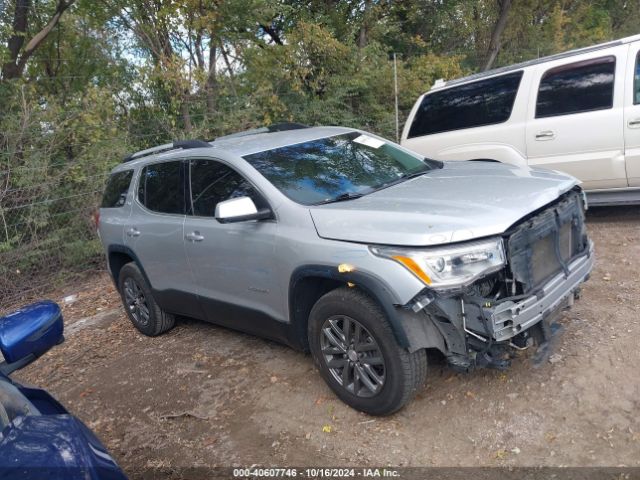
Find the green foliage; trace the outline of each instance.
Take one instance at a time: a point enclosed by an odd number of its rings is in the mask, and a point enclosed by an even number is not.
[[[482,67],[500,11],[499,0],[421,0],[409,2],[384,0],[157,0],[153,2],[134,0],[76,1],[33,53],[19,79],[0,78],[0,295],[23,290],[37,279],[44,283],[62,269],[82,270],[94,265],[101,253],[90,218],[96,209],[107,171],[127,153],[178,138],[209,138],[283,120],[314,124],[335,124],[363,128],[393,138],[395,130],[393,53],[397,58],[400,122],[404,120],[416,98],[440,78],[456,78]],[[637,1],[617,0],[513,0],[501,38],[496,67],[639,32],[640,8]],[[31,1],[26,34],[12,31],[16,0],[9,0],[0,11],[0,66],[11,59],[11,37],[22,36],[26,43],[49,23],[58,2],[54,0]]]

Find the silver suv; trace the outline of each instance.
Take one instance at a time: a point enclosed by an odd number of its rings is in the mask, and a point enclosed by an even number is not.
[[[429,160],[375,135],[348,128],[283,124],[223,137],[211,142],[192,140],[163,145],[131,155],[111,173],[100,212],[99,231],[108,259],[108,266],[131,321],[145,335],[155,336],[173,327],[175,315],[188,316],[267,337],[311,353],[325,381],[349,406],[379,416],[399,410],[425,382],[428,348],[440,351],[452,367],[466,372],[476,367],[506,368],[514,351],[547,342],[555,313],[572,304],[577,291],[593,267],[593,249],[584,226],[585,199],[574,178],[557,172],[486,162],[440,162]]]

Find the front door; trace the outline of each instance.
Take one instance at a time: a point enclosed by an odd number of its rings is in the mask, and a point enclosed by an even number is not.
[[[625,84],[624,131],[625,143],[625,156],[629,185],[633,187],[640,187],[640,43],[634,43],[630,47]]]
[[[540,65],[534,74],[534,90],[529,106],[526,134],[528,164],[565,172],[581,180],[585,189],[602,189],[627,187],[627,179],[625,167],[623,131],[620,127],[623,120],[623,89],[628,45],[608,49],[595,59],[592,54]]]
[[[285,317],[282,307],[282,293],[274,255],[275,246],[274,237],[278,226],[275,220],[253,221],[222,224],[214,218],[216,204],[222,201],[241,196],[250,196],[260,208],[265,202],[264,197],[238,172],[224,163],[209,159],[192,159],[190,164],[191,206],[184,225],[185,248],[196,288],[200,297],[208,320],[217,323],[244,330],[260,330],[260,325],[241,325],[246,322],[267,322],[269,318],[284,321]],[[269,336],[268,331],[261,333]]]

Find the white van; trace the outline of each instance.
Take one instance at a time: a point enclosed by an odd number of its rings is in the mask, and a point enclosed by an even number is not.
[[[402,145],[428,157],[441,160],[491,160],[519,165],[537,166],[566,172],[580,179],[592,205],[640,203],[640,34],[624,39],[555,55],[446,82],[437,81],[431,89],[417,100],[406,122],[401,140]]]

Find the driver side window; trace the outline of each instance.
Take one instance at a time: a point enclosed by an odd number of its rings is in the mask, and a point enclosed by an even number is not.
[[[256,204],[258,195],[252,185],[241,175],[231,168],[217,161],[201,159],[190,160],[191,209],[191,214],[195,216],[214,217],[216,205],[220,202],[234,198],[245,196],[252,198]]]

